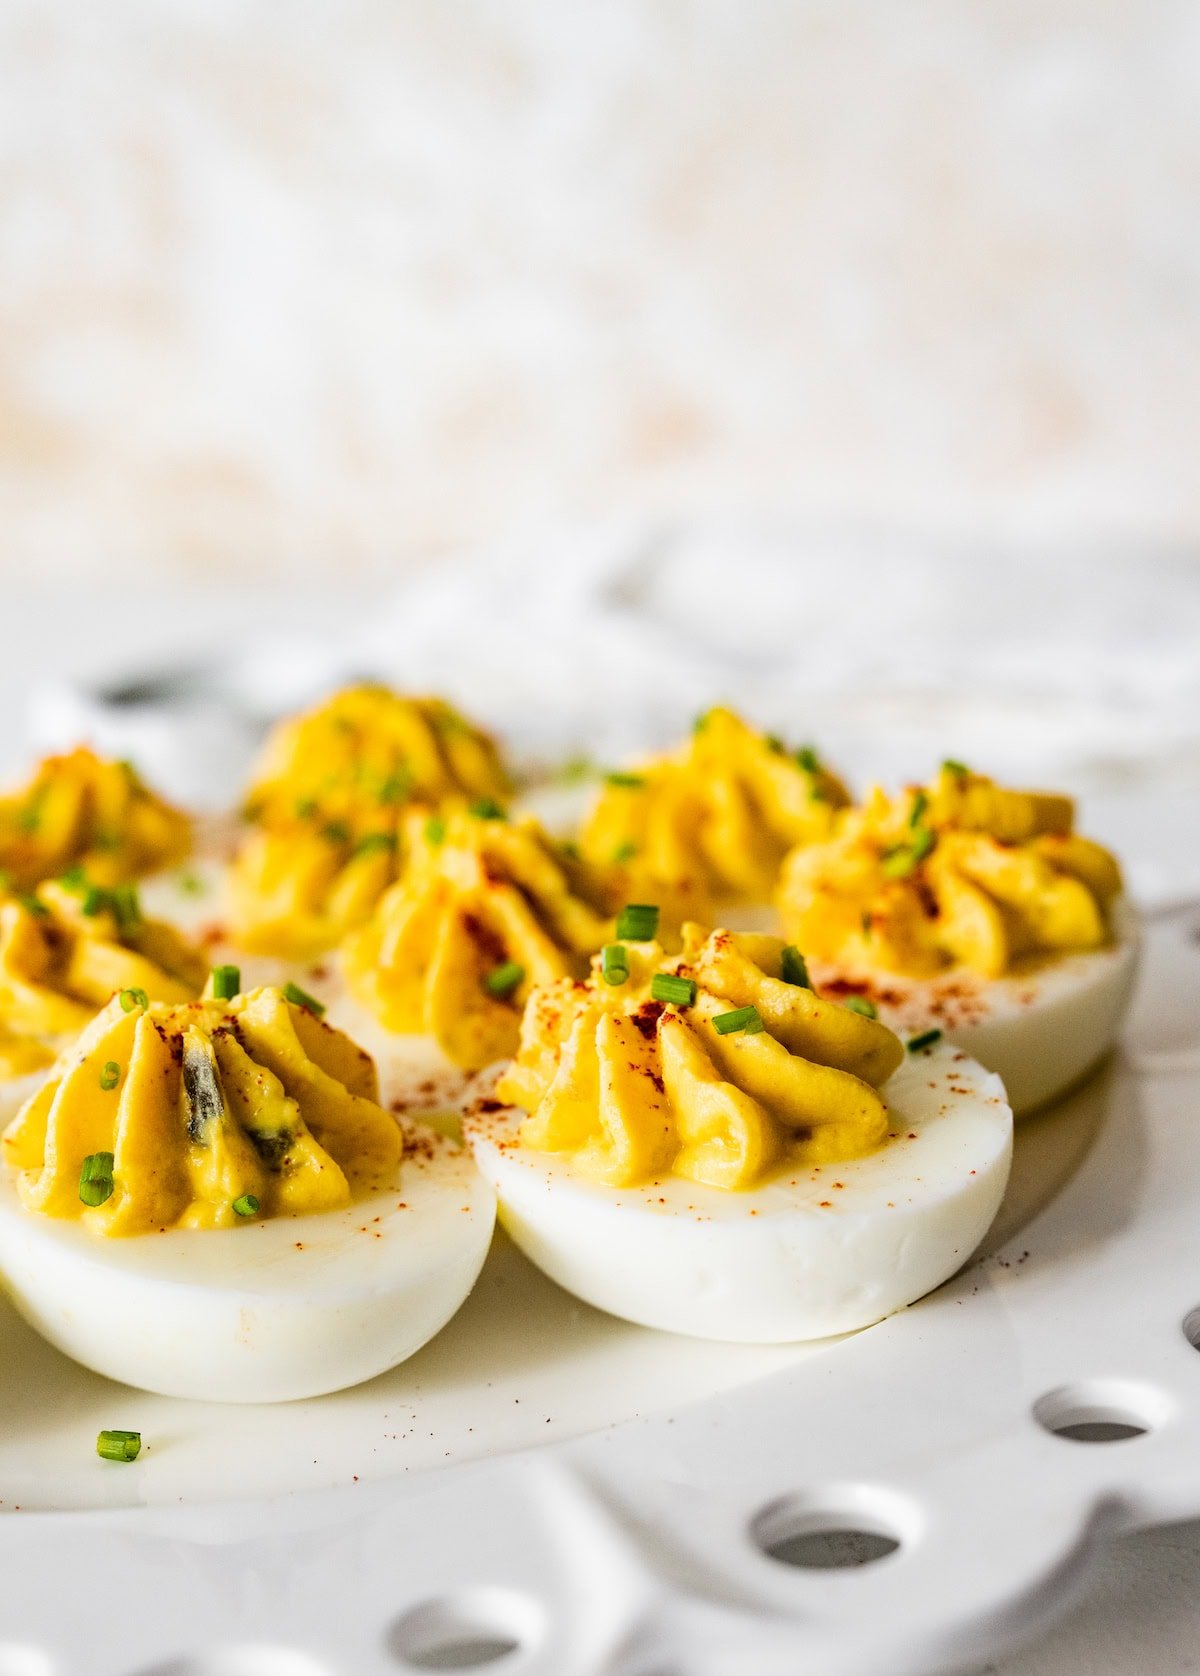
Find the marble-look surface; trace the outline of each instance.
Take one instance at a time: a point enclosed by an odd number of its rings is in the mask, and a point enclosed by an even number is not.
[[[6,0],[0,8],[0,563],[21,574],[139,573],[359,572],[525,527],[622,509],[778,506],[935,532],[1200,545],[1195,439],[1200,423],[1200,129],[1195,120],[1200,12],[1184,0],[913,0],[904,4],[616,0],[599,8],[477,0],[447,7],[406,0],[315,0],[285,8],[254,0]]]

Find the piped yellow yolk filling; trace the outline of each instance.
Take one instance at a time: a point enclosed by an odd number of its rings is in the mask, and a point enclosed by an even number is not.
[[[187,817],[148,788],[129,763],[105,760],[83,746],[67,754],[44,758],[27,786],[0,798],[0,872],[11,887],[24,890],[77,864],[84,865],[94,882],[110,885],[126,881],[184,857],[191,846],[191,826]]]
[[[48,881],[27,895],[0,897],[0,1077],[18,1077],[52,1064],[63,1039],[79,1032],[115,992],[138,988],[155,1001],[178,1003],[200,994],[208,963],[166,923],[143,919],[133,887],[99,888],[79,872],[70,882]]]
[[[771,896],[784,855],[795,846],[821,840],[830,834],[836,810],[849,801],[844,785],[807,749],[792,754],[777,741],[756,732],[732,712],[718,707],[699,719],[689,742],[673,756],[657,759],[626,773],[611,774],[580,835],[584,858],[614,875],[614,901],[635,899],[659,902],[669,923],[693,915],[707,917],[716,903],[766,900]]]
[[[1111,938],[1110,906],[1122,888],[1119,866],[1109,852],[1075,832],[1072,800],[1056,794],[1010,790],[956,765],[948,765],[929,788],[914,788],[895,801],[876,788],[863,807],[842,815],[836,836],[824,844],[797,850],[784,865],[777,899],[785,928],[816,959],[857,971],[880,970],[923,978],[960,966],[993,979],[1036,959],[1100,948]]]
[[[779,1168],[855,1158],[877,1149],[888,1136],[887,1108],[879,1089],[904,1057],[903,1045],[884,1025],[783,979],[784,944],[777,939],[718,931],[709,935],[692,925],[684,927],[684,954],[668,961],[658,943],[626,944],[629,977],[617,985],[606,982],[600,962],[586,984],[562,980],[533,992],[524,1015],[519,1052],[498,1083],[496,1097],[525,1110],[519,1144],[537,1150],[568,1154],[579,1171],[611,1186],[627,1186],[672,1173],[718,1189],[748,1189]],[[689,999],[663,1002],[654,995],[656,973],[694,985]]]
[[[348,1203],[353,1193],[390,1181],[403,1155],[402,1135],[393,1117],[379,1106],[374,1064],[347,1038],[274,989],[264,988],[226,1000],[204,999],[180,1005],[150,1003],[126,990],[98,1014],[15,1118],[0,1143],[7,1164],[19,1172],[19,1193],[28,1210],[81,1221],[97,1235],[127,1235],[171,1228],[226,1227],[243,1219],[318,1212]]]
[[[290,829],[296,822],[318,826],[341,822],[356,839],[389,825],[388,814],[411,802],[437,805],[453,797],[501,799],[508,784],[493,740],[441,699],[401,696],[382,686],[366,684],[341,691],[311,710],[281,723],[268,739],[245,801],[246,817],[263,825]]]
[[[464,1069],[477,1069],[512,1054],[517,1047],[521,1008],[532,986],[586,972],[587,956],[604,942],[612,923],[574,892],[564,863],[541,828],[531,818],[515,822],[458,812],[412,821],[406,847],[409,859],[402,877],[382,899],[367,925],[345,942],[342,965],[351,992],[392,1032],[430,1034],[450,1059]]]
[[[382,687],[362,686],[343,691],[315,709],[280,725],[270,738],[244,808],[258,827],[244,838],[229,874],[229,901],[234,937],[247,950],[305,960],[331,949],[364,921],[401,869],[406,815],[414,803],[432,809],[469,800],[491,806],[506,792],[507,781],[493,742],[441,700],[402,697]]]

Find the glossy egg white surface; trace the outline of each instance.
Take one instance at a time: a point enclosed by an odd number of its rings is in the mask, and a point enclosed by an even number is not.
[[[1116,939],[1109,948],[1058,957],[1025,972],[990,980],[963,971],[926,981],[876,975],[869,988],[882,1020],[904,1038],[936,1026],[957,1046],[1002,1077],[1013,1111],[1019,1118],[1046,1105],[1080,1082],[1112,1049],[1131,999],[1137,973],[1140,941],[1136,917],[1128,903],[1121,902],[1114,915]],[[814,962],[819,988],[831,987],[840,975]]]
[[[0,1170],[0,1273],[5,1291],[21,1315],[58,1349],[99,1374],[148,1391],[206,1401],[253,1403],[288,1401],[351,1387],[399,1364],[434,1336],[457,1311],[473,1288],[492,1239],[495,1199],[464,1148],[421,1125],[406,1125],[407,1150],[393,1189],[319,1215],[252,1220],[230,1229],[180,1230],[110,1239],[97,1236],[80,1224],[30,1213],[20,1203],[13,1171]]]
[[[785,1173],[750,1191],[722,1192],[671,1175],[633,1189],[613,1189],[590,1180],[573,1168],[569,1157],[525,1149],[516,1142],[522,1113],[487,1099],[488,1081],[464,1119],[464,1131],[483,1174],[496,1189],[501,1221],[517,1245],[553,1280],[590,1304],[638,1324],[705,1338],[767,1344],[822,1338],[862,1328],[906,1306],[944,1281],[968,1260],[991,1224],[1004,1193],[1012,1158],[1012,1116],[1001,1082],[964,1054],[945,1043],[909,1056],[882,1090],[894,1117],[892,1136],[882,1149],[867,1157]]]

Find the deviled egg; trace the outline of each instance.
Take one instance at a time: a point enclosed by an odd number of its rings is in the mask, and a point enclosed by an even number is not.
[[[384,895],[367,924],[346,940],[341,963],[350,993],[391,1033],[427,1033],[455,1065],[473,1072],[516,1051],[522,1006],[532,986],[563,977],[585,975],[588,956],[605,942],[613,923],[574,890],[568,861],[532,817],[510,822],[497,805],[477,804],[470,810],[410,816],[404,846],[407,859],[402,878]]]
[[[200,994],[208,968],[206,961],[169,924],[143,916],[136,888],[130,884],[109,887],[96,884],[80,864],[58,879],[46,881],[27,892],[0,892],[0,1103],[12,1100],[11,1080],[50,1066],[65,1040],[76,1035],[115,991],[138,988],[155,1001],[180,1002]]]
[[[339,692],[309,712],[284,722],[271,734],[242,811],[252,827],[239,846],[229,879],[232,931],[237,944],[249,951],[305,961],[333,948],[346,933],[362,923],[399,872],[402,815],[410,805],[419,804],[432,811],[454,800],[481,800],[490,806],[507,792],[507,779],[493,740],[442,700],[401,696],[382,686],[365,685]]]
[[[665,919],[677,927],[683,918],[711,918],[715,910],[733,904],[763,904],[771,899],[782,860],[791,848],[828,837],[837,810],[848,802],[847,790],[810,747],[790,751],[777,739],[756,732],[730,710],[717,707],[699,717],[689,740],[674,753],[609,775],[583,827],[579,843],[586,862],[609,878],[613,903],[639,899],[659,903]]]
[[[587,982],[559,981],[533,991],[525,1011],[519,1053],[509,1066],[485,1077],[463,1125],[481,1171],[496,1189],[502,1222],[522,1250],[554,1280],[589,1303],[643,1325],[715,1339],[776,1343],[820,1337],[862,1328],[914,1301],[954,1273],[972,1254],[999,1207],[1011,1165],[1012,1118],[1000,1080],[948,1045],[904,1045],[883,1023],[815,992],[797,950],[774,938],[685,926],[683,955],[665,958],[649,910],[642,910],[642,939],[606,946]]]
[[[403,1129],[379,1104],[374,1063],[348,1037],[324,1023],[310,997],[292,987],[240,993],[234,967],[217,968],[203,1000],[155,1004],[139,989],[125,989],[96,1016],[22,1108],[0,1142],[0,1274],[16,1307],[53,1345],[109,1378],[174,1396],[221,1401],[277,1401],[320,1394],[370,1378],[408,1357],[454,1314],[472,1288],[490,1242],[495,1200],[462,1148],[419,1125]]]
[[[877,788],[861,807],[840,816],[837,832],[827,843],[796,849],[782,870],[777,901],[785,932],[803,947],[825,992],[855,998],[903,1033],[937,1030],[1001,1075],[1018,1115],[1045,1104],[1083,1077],[1111,1047],[1133,989],[1138,944],[1136,922],[1123,892],[1120,868],[1110,852],[1075,831],[1073,802],[1060,794],[1009,790],[955,762],[946,762],[933,783],[891,799]]]
[[[28,783],[0,797],[0,873],[13,888],[24,889],[81,864],[95,883],[113,886],[180,859],[191,847],[191,824],[188,817],[149,788],[130,762],[107,760],[83,746],[68,753],[42,759]]]

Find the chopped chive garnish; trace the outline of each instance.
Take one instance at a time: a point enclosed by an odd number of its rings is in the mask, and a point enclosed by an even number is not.
[[[869,1019],[878,1019],[878,1010],[876,1004],[867,997],[852,994],[845,1002],[846,1009]]]
[[[798,948],[789,944],[784,947],[781,954],[781,977],[783,982],[796,987],[811,989],[812,985],[804,956]]]
[[[651,984],[651,995],[653,999],[683,1007],[691,1007],[696,1002],[697,986],[695,980],[676,975],[660,973],[653,976]]]
[[[248,1218],[257,1214],[260,1208],[260,1200],[255,1195],[248,1193],[242,1195],[233,1201],[232,1208],[235,1214],[240,1217]]]
[[[283,987],[282,992],[285,998],[289,1003],[298,1006],[319,1018],[323,1016],[326,1010],[325,1005],[292,981],[288,981]]]
[[[315,798],[307,797],[296,800],[295,813],[297,818],[303,820],[310,820],[318,811],[318,803]]]
[[[321,836],[332,843],[345,843],[350,841],[351,833],[349,826],[344,822],[335,820],[326,823],[321,830]]]
[[[395,805],[407,801],[411,796],[415,782],[413,772],[406,767],[391,773],[381,782],[378,793],[378,801],[384,805]]]
[[[505,810],[494,798],[484,797],[475,800],[469,807],[469,813],[478,819],[491,820],[503,820],[507,818]]]
[[[622,865],[633,859],[637,854],[637,844],[630,840],[625,840],[615,847],[612,854],[612,859],[615,864]]]
[[[751,1005],[714,1016],[712,1023],[718,1033],[724,1035],[737,1032],[752,1034],[761,1032],[764,1028],[763,1022],[755,1006]]]
[[[241,986],[240,968],[232,964],[223,964],[213,968],[211,974],[211,985],[214,999],[228,1000],[238,996]]]
[[[555,773],[554,778],[559,784],[566,785],[577,784],[590,778],[596,772],[595,766],[589,757],[582,755],[577,755],[564,762]]]
[[[98,1456],[106,1460],[127,1463],[137,1459],[142,1446],[141,1433],[134,1431],[104,1429],[98,1434],[96,1448]]]
[[[395,851],[397,844],[396,834],[387,832],[376,832],[364,836],[356,845],[353,853],[356,857],[378,853]]]
[[[805,745],[799,748],[794,752],[794,759],[800,768],[811,775],[819,774],[822,770],[822,765],[817,751],[813,747]]]
[[[121,1008],[127,1013],[131,1012],[136,1008],[147,1009],[150,1003],[147,993],[144,989],[131,987],[121,990],[119,997]]]
[[[17,899],[26,911],[35,917],[48,917],[50,910],[39,898],[32,894],[20,894]]]
[[[525,978],[525,968],[518,962],[508,961],[492,969],[485,977],[484,986],[489,994],[499,999],[507,998],[513,993]]]
[[[924,789],[918,789],[914,795],[908,818],[908,824],[910,828],[918,828],[928,807],[928,797]]]
[[[567,859],[576,862],[581,859],[581,851],[579,846],[574,840],[562,840],[558,846],[560,854]]]
[[[646,781],[644,776],[633,772],[621,771],[611,771],[604,774],[604,780],[607,785],[619,788],[634,789],[639,789],[645,786]]]
[[[67,869],[59,878],[59,883],[65,888],[72,891],[78,891],[85,888],[87,884],[85,870],[81,864],[76,863]]]
[[[120,1078],[120,1065],[114,1061],[107,1061],[103,1067],[99,1079],[99,1084],[102,1090],[110,1091],[116,1088]]]
[[[708,723],[712,711],[706,711],[698,713],[694,718],[692,725],[692,730],[694,734],[703,731]]]
[[[110,904],[109,892],[101,887],[92,885],[86,888],[82,904],[82,913],[87,917],[92,918],[107,910]]]
[[[767,748],[772,754],[780,755],[785,753],[785,746],[783,741],[778,735],[765,735],[764,742]]]
[[[963,763],[954,759],[945,759],[942,763],[942,769],[957,778],[966,777],[970,772],[969,768]]]
[[[931,1046],[941,1039],[943,1033],[940,1028],[932,1028],[909,1039],[907,1043],[907,1048],[910,1053],[915,1053],[924,1048]]]
[[[650,904],[627,904],[618,915],[616,926],[617,938],[633,941],[647,941],[653,939],[657,933],[660,913],[658,906]]]
[[[427,842],[434,847],[438,847],[444,843],[446,835],[446,823],[444,818],[438,815],[431,815],[426,821],[424,827],[424,835]]]
[[[929,827],[916,827],[910,843],[896,846],[885,852],[882,862],[882,870],[887,878],[901,878],[909,876],[933,849],[936,842],[936,834]]]
[[[178,889],[184,894],[190,896],[198,896],[204,894],[205,886],[201,878],[194,872],[189,871],[179,874],[177,881]]]
[[[601,953],[601,968],[604,979],[610,986],[617,986],[627,981],[629,975],[628,952],[622,944],[616,943],[603,946]]]
[[[87,1156],[82,1162],[78,1191],[79,1198],[86,1206],[93,1207],[101,1205],[112,1195],[114,1188],[113,1176],[114,1156],[113,1152],[100,1152]]]
[[[135,885],[125,884],[113,888],[110,893],[110,902],[120,930],[124,934],[132,933],[141,923],[142,917],[139,898]]]

